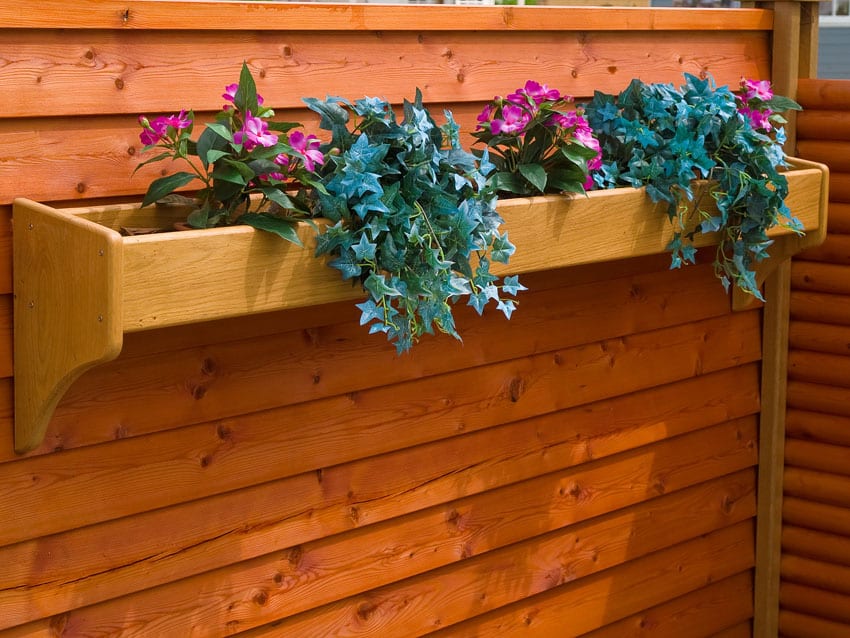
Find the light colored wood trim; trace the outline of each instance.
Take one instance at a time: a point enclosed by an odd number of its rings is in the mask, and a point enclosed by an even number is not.
[[[15,231],[16,271],[15,356],[16,391],[22,406],[15,416],[20,439],[16,445],[19,452],[36,446],[61,395],[84,370],[119,354],[123,333],[315,305],[363,297],[360,288],[342,281],[336,272],[314,257],[315,233],[306,223],[299,231],[306,250],[287,243],[277,237],[242,226],[128,237],[119,236],[116,227],[152,225],[152,211],[128,204],[74,209],[54,209],[25,200],[15,201],[15,224],[48,225],[53,233],[37,236]],[[502,201],[499,206],[509,237],[518,248],[509,265],[495,264],[495,274],[526,273],[663,253],[673,234],[662,205],[654,205],[640,188],[594,191],[585,196],[553,196]],[[824,167],[808,165],[788,173],[791,194],[786,201],[807,228],[816,229],[823,218],[821,190],[825,188]],[[37,306],[44,309],[40,324],[28,320],[25,305],[36,293],[46,296]],[[63,344],[59,355],[44,356],[44,344]],[[699,236],[697,246],[712,245],[715,237]],[[166,225],[181,211],[163,210]],[[97,331],[90,324],[92,307],[100,320]],[[109,266],[102,270],[96,256],[107,256]],[[34,285],[30,273],[45,271]],[[781,237],[788,230],[775,228],[774,234]],[[101,342],[102,325],[109,326]],[[75,289],[92,289],[84,295]]]
[[[696,24],[703,30],[741,31],[748,30],[772,30],[773,12],[757,9],[700,9],[629,7],[535,7],[423,5],[416,6],[271,2],[189,2],[154,0],[78,0],[71,5],[63,0],[40,0],[37,11],[20,11],[20,5],[7,0],[0,1],[0,24],[5,28],[160,30],[221,30],[310,31],[471,30],[481,31],[534,30],[583,31],[597,29],[612,31],[647,30],[693,31]]]
[[[50,418],[59,400],[71,384],[87,369],[118,356],[123,338],[121,323],[122,242],[119,235],[85,219],[71,217],[41,204],[20,200],[15,202],[13,211],[15,300],[14,305],[15,416],[15,448],[18,453],[37,447],[43,438]]]

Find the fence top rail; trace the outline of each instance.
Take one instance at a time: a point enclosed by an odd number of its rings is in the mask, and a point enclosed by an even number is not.
[[[494,31],[512,30],[605,31],[646,30],[686,31],[695,30],[753,31],[772,30],[774,12],[762,9],[700,9],[633,7],[497,6],[327,4],[276,2],[227,2],[203,0],[78,0],[70,4],[65,0],[40,0],[33,11],[21,11],[19,2],[0,0],[0,29],[234,30],[295,31],[340,30],[380,31],[461,30]]]

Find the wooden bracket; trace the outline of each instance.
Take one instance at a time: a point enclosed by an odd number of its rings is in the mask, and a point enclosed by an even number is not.
[[[120,286],[122,271],[122,244],[119,234],[90,221],[64,215],[52,208],[33,202],[16,200],[13,208],[14,266],[15,449],[19,454],[33,449],[43,440],[51,415],[68,387],[87,369],[116,357],[120,352],[123,338]]]

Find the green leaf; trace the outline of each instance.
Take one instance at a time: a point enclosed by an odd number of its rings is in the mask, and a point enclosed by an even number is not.
[[[231,143],[233,142],[233,136],[228,126],[217,122],[211,122],[206,125],[207,130],[210,130],[224,140]],[[210,148],[216,148],[215,144],[210,143]],[[200,143],[200,137],[199,139],[199,145]]]
[[[234,98],[234,102],[237,108],[243,113],[251,112],[254,116],[258,115],[258,102],[256,85],[247,63],[243,61],[242,67],[239,80],[239,87]]]
[[[545,191],[547,180],[547,175],[545,170],[538,164],[520,164],[518,167],[519,172],[541,193]]]
[[[802,110],[802,106],[792,99],[778,95],[774,95],[772,99],[767,102],[767,106],[772,110],[782,112],[788,110]]]
[[[158,200],[196,179],[196,175],[186,172],[179,172],[177,173],[154,180],[149,186],[148,190],[142,202],[143,207],[153,204]]]
[[[296,230],[296,223],[290,220],[264,213],[246,213],[239,217],[239,222],[257,229],[269,232],[275,234],[288,241],[298,246],[303,246]]]

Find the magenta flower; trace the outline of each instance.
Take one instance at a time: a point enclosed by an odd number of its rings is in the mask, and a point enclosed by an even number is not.
[[[493,103],[487,104],[482,111],[477,117],[477,121],[479,122],[479,127],[483,127],[490,119],[493,114],[494,110],[493,104],[497,102],[502,98],[494,97]]]
[[[241,130],[234,133],[233,140],[235,144],[243,144],[246,150],[250,151],[257,146],[270,147],[275,145],[278,141],[278,136],[268,131],[268,123],[259,117],[254,117],[248,112]]]
[[[754,129],[768,131],[772,131],[772,125],[769,118],[772,113],[770,109],[761,110],[753,109],[746,106],[739,108],[739,112],[747,119],[749,120]]]
[[[236,83],[225,86],[225,92],[222,94],[222,98],[231,104],[235,102],[235,97],[240,85]],[[262,106],[264,101],[261,95],[257,94],[257,104]],[[231,108],[230,104],[226,104],[221,108],[226,111]]]
[[[143,129],[140,135],[140,141],[146,146],[157,144],[168,134],[170,127],[176,130],[187,128],[192,125],[192,121],[187,115],[184,109],[178,115],[160,116],[151,121],[143,116],[139,116],[139,122]]]
[[[306,137],[303,132],[297,130],[290,133],[289,138],[289,143],[291,147],[303,156],[305,168],[309,171],[314,171],[316,164],[323,165],[325,160],[324,156],[319,149],[320,141],[316,136],[311,134]]]
[[[531,117],[527,111],[518,105],[509,103],[503,106],[501,112],[502,117],[494,119],[490,125],[492,134],[521,133],[529,122]]]
[[[514,93],[508,96],[508,100],[515,103],[526,103],[524,96],[532,99],[534,103],[538,105],[545,101],[556,101],[561,99],[561,93],[556,89],[549,89],[547,85],[542,85],[537,82],[532,80],[528,80],[523,88],[519,89]]]
[[[743,92],[742,98],[745,103],[755,98],[765,102],[769,101],[773,98],[773,94],[770,81],[765,80],[761,81],[742,79],[741,84]]]

